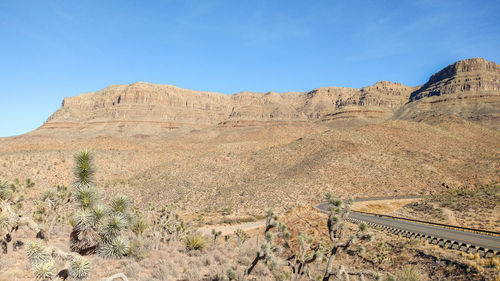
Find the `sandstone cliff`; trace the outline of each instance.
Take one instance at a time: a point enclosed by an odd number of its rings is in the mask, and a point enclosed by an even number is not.
[[[412,93],[408,103],[399,109],[395,114],[393,118],[419,121],[437,119],[444,117],[456,117],[479,122],[490,127],[499,128],[500,118],[500,65],[485,60],[481,58],[462,60],[446,67],[442,70],[431,76],[428,82],[419,89]]]
[[[128,85],[115,85],[94,93],[88,93],[64,99],[61,108],[50,117],[40,129],[76,128],[80,130],[88,130],[94,127],[102,131],[108,129],[110,124],[119,124],[120,130],[124,131],[124,126],[138,126],[138,124],[149,124],[160,129],[172,129],[189,126],[195,127],[212,126],[223,123],[240,122],[261,122],[323,121],[353,119],[375,120],[400,119],[421,121],[438,116],[456,116],[485,123],[494,127],[499,119],[500,98],[500,68],[498,64],[481,59],[470,59],[457,62],[432,75],[426,84],[420,87],[409,87],[401,84],[384,81],[361,89],[334,87],[318,88],[308,92],[269,93],[259,93],[243,92],[231,95],[182,89],[171,85],[159,85],[140,82]]]

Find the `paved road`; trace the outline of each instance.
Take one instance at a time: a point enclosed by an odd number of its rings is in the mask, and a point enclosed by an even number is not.
[[[420,223],[389,218],[359,213],[352,210],[348,218],[355,219],[369,223],[375,223],[384,226],[430,236],[442,239],[474,246],[496,251],[500,251],[500,237],[459,230]],[[328,211],[328,203],[322,203],[316,207],[323,211]],[[412,199],[414,198],[390,198],[392,199]],[[361,201],[369,201],[367,197]],[[388,200],[389,198],[379,200]],[[356,199],[357,202],[362,200]]]

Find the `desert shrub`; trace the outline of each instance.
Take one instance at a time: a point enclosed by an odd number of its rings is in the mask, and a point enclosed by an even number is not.
[[[422,213],[439,219],[442,220],[446,219],[444,214],[442,210],[434,207],[433,205],[424,200],[425,201],[419,201],[408,204],[407,206],[417,213]]]
[[[206,255],[205,254],[202,258],[202,262],[203,266],[209,266],[213,264],[214,262],[214,257],[210,254]]]
[[[125,275],[128,277],[136,279],[139,277],[141,271],[141,267],[137,262],[133,261],[133,262],[122,263],[122,267],[125,268]]]
[[[184,272],[183,277],[186,280],[193,281],[197,281],[201,280],[201,271],[199,266],[197,263],[191,262],[193,263],[189,263],[189,264],[186,271]]]
[[[162,260],[155,265],[151,271],[150,276],[152,279],[156,280],[165,281],[172,280],[172,277],[177,277],[177,272],[175,268],[176,266],[169,261],[163,260]]]
[[[226,264],[228,260],[227,257],[228,256],[227,254],[222,252],[221,249],[216,249],[213,253],[213,257],[216,263],[218,263],[220,265]]]
[[[395,281],[423,281],[428,280],[427,276],[426,275],[422,273],[422,271],[419,267],[411,265],[407,265],[395,273],[394,278]]]
[[[185,244],[187,249],[192,251],[193,250],[204,250],[206,246],[206,241],[201,235],[197,234],[190,234],[192,235],[188,235],[185,240]]]
[[[149,255],[151,246],[148,244],[146,240],[140,239],[133,239],[130,241],[129,248],[127,254],[127,256],[132,257],[137,261],[143,260],[144,259]]]

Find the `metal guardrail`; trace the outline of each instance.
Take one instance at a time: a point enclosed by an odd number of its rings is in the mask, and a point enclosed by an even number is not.
[[[360,211],[356,211],[352,210],[351,212],[355,212],[374,216],[383,217],[389,218],[397,220],[401,220],[414,222],[428,225],[432,225],[442,227],[453,229],[482,234],[493,236],[500,236],[500,232],[489,231],[485,230],[470,228],[451,225],[444,224],[425,221],[415,219],[400,217],[393,216],[380,214],[366,212]]]

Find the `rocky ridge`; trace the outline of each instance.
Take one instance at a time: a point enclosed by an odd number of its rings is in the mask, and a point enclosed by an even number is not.
[[[493,126],[500,117],[500,66],[496,63],[477,58],[457,62],[432,75],[427,83],[418,87],[410,87],[397,83],[383,81],[361,89],[337,87],[321,87],[308,92],[264,93],[241,92],[231,95],[217,93],[189,90],[169,85],[160,85],[141,82],[128,85],[115,85],[94,93],[88,93],[64,99],[61,108],[52,115],[38,131],[46,129],[76,128],[81,129],[118,123],[121,129],[139,124],[147,124],[158,129],[174,129],[187,126],[196,127],[211,126],[236,122],[248,124],[270,122],[325,121],[359,119],[371,121],[391,119],[400,119],[421,121],[437,115],[454,115],[471,120],[475,119]]]
[[[420,121],[427,120],[434,120],[446,117],[453,116],[472,121],[476,121],[486,126],[498,129],[500,121],[500,65],[481,58],[475,58],[457,62],[448,66],[430,77],[429,81],[420,88],[412,93],[407,104],[402,107],[394,114],[393,119],[399,119]]]

